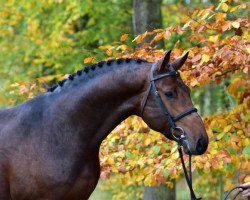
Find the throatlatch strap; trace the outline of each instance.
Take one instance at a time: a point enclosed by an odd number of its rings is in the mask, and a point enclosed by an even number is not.
[[[149,97],[150,92],[152,87],[152,85],[150,82],[150,87],[148,89],[146,93],[146,95],[143,100],[142,105],[141,113],[141,117],[143,117],[144,109],[146,105],[147,101]]]

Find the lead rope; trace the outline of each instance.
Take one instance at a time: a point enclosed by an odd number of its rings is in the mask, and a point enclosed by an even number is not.
[[[183,142],[185,138],[185,136],[181,137],[180,137],[178,141],[178,148],[179,156],[181,160],[182,166],[184,173],[186,181],[190,191],[190,196],[191,200],[200,200],[203,198],[196,198],[193,188],[192,183],[192,172],[191,157],[192,157],[189,153],[189,174],[188,174],[184,161],[182,149]],[[241,189],[243,190],[238,190],[233,196],[231,200],[235,200],[239,194],[245,190],[245,189],[239,186],[238,186],[234,188],[233,188],[225,193],[225,194],[222,200],[227,200],[227,199],[232,192],[237,189]],[[249,196],[248,199],[249,200],[250,200]]]
[[[184,173],[186,181],[190,191],[190,196],[191,200],[200,200],[203,198],[196,198],[193,188],[192,183],[192,174],[191,157],[193,156],[189,155],[189,174],[188,174],[184,161],[182,149],[183,141],[185,140],[185,136],[181,136],[178,141],[178,148],[179,156],[181,160],[182,166]],[[240,193],[245,189],[237,185],[237,187],[230,189],[232,190],[227,191],[222,200],[227,200],[227,199],[232,192],[237,189],[241,189],[243,190],[238,190],[233,196],[231,200],[235,200]],[[250,200],[250,198],[247,199]]]
[[[192,177],[191,160],[191,155],[189,155],[189,176],[184,162],[184,161],[182,149],[182,139],[184,138],[180,138],[178,142],[178,148],[179,156],[181,160],[182,166],[184,173],[187,184],[189,188],[190,194],[190,196],[191,200],[200,200],[203,198],[196,198],[193,188],[192,183]]]

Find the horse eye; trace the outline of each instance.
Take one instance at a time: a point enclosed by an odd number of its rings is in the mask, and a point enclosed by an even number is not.
[[[170,91],[166,92],[165,95],[169,98],[174,98],[174,92]]]

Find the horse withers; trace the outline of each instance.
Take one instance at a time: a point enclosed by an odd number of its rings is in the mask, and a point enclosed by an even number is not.
[[[0,200],[86,200],[94,190],[98,181],[100,173],[99,157],[99,148],[103,140],[118,124],[131,115],[140,115],[150,128],[160,132],[168,138],[173,140],[172,130],[177,126],[183,130],[188,141],[190,154],[203,154],[206,150],[208,143],[208,138],[202,120],[193,108],[188,87],[184,84],[177,72],[187,59],[187,54],[169,64],[170,51],[162,59],[155,63],[151,63],[138,59],[123,59],[111,60],[92,65],[78,71],[48,90],[49,91],[17,106],[0,110]],[[161,104],[155,96],[156,91],[152,88],[156,88]],[[150,76],[156,77],[153,86]],[[169,114],[169,120],[165,113]]]

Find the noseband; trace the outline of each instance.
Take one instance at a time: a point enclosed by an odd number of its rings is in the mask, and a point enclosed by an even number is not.
[[[153,63],[150,70],[150,85],[148,89],[145,97],[142,103],[142,108],[141,115],[143,118],[143,113],[147,103],[151,90],[152,90],[155,98],[161,111],[166,118],[171,130],[173,137],[177,140],[178,144],[178,149],[184,173],[190,192],[191,200],[198,200],[202,198],[196,198],[195,194],[193,190],[192,183],[191,161],[191,152],[188,141],[187,139],[184,131],[181,127],[177,127],[175,123],[176,122],[188,115],[194,112],[197,112],[197,109],[193,107],[181,113],[174,117],[171,116],[160,95],[155,83],[155,81],[165,78],[170,77],[178,77],[180,76],[178,72],[174,70],[172,70],[169,72],[162,74],[154,76],[154,71],[157,63]],[[181,146],[185,146],[183,147],[188,151],[189,157],[189,176],[184,162],[182,150]],[[173,68],[170,63],[169,67],[170,69],[174,69]],[[177,132],[181,132],[178,135]]]

